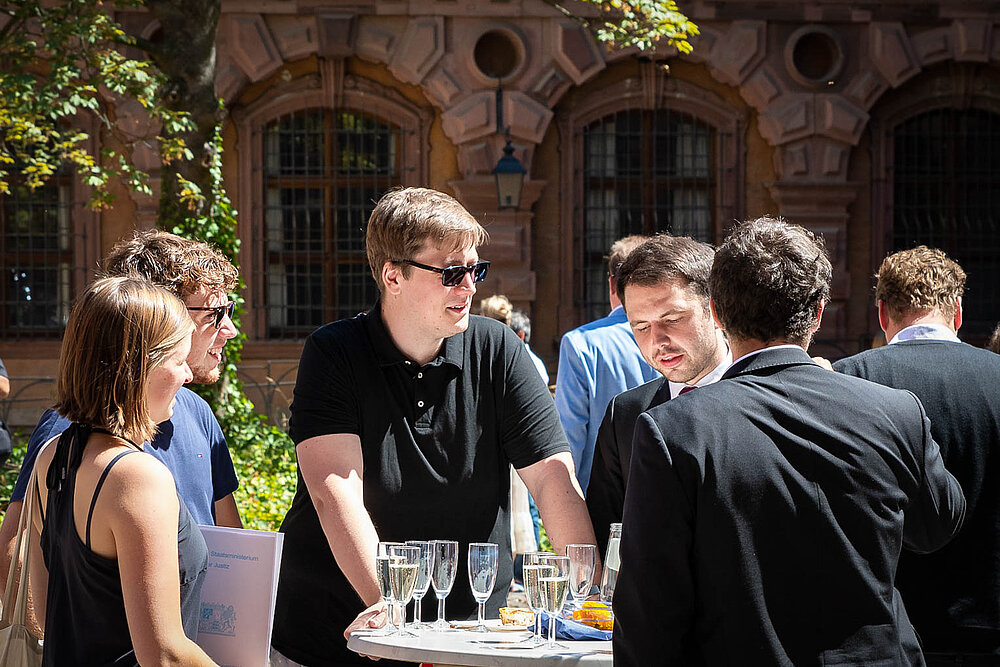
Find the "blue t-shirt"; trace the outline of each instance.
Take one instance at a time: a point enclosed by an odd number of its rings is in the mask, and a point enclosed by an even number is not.
[[[161,460],[173,474],[178,492],[183,499],[196,523],[214,526],[214,503],[232,493],[238,488],[238,482],[230,454],[222,431],[209,405],[193,391],[182,387],[177,395],[171,419],[158,425],[157,433],[152,442],[146,444],[145,450]],[[18,478],[11,495],[11,501],[22,501],[38,452],[43,444],[67,428],[71,423],[50,409],[43,414],[31,436]]]

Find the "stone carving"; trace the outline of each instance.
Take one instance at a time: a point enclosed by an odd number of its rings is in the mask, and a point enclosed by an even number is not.
[[[953,32],[955,36],[955,59],[959,61],[988,62],[990,57],[991,45],[991,23],[984,20],[963,19],[953,22]]]
[[[308,16],[271,15],[266,17],[266,22],[283,58],[287,62],[297,60],[308,56],[317,51],[318,47],[315,16]]]
[[[904,27],[898,23],[872,23],[870,27],[870,34],[869,45],[872,64],[893,87],[897,87],[920,71],[920,67],[913,52]]]
[[[389,63],[390,70],[397,78],[410,83],[419,84],[445,53],[444,25],[444,16],[429,16],[411,19]]]
[[[356,53],[360,57],[373,62],[387,63],[390,59],[402,33],[407,23],[406,19],[386,20],[364,17],[359,20],[358,31],[356,39]]]
[[[605,67],[604,56],[591,36],[578,24],[570,22],[554,22],[551,25],[553,48],[552,55],[555,60],[575,84],[580,85],[592,77]]]
[[[857,144],[869,118],[868,114],[855,106],[838,94],[817,96],[817,126],[823,135],[854,145]]]
[[[938,28],[914,35],[912,42],[913,48],[922,66],[933,64],[953,57],[951,45],[951,30],[947,28]]]
[[[739,86],[757,66],[762,62],[766,55],[766,23],[762,21],[734,21],[723,39],[717,41],[711,51],[709,63],[721,81]]]
[[[258,81],[276,71],[283,63],[282,57],[267,25],[260,14],[237,14],[226,17],[226,40],[230,57],[235,64],[242,70],[251,81]]]

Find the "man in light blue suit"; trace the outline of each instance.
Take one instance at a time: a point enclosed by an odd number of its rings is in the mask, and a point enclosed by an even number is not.
[[[561,340],[557,374],[555,400],[560,419],[570,445],[580,485],[585,494],[589,483],[597,433],[609,403],[615,395],[661,376],[643,358],[633,336],[616,290],[615,277],[618,267],[631,251],[646,241],[648,237],[636,235],[621,238],[612,245],[608,257],[610,304],[612,309],[608,316],[586,324],[566,333]]]

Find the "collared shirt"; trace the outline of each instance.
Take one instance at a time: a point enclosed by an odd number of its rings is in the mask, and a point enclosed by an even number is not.
[[[556,406],[572,452],[579,483],[585,493],[589,483],[598,430],[611,399],[620,393],[660,377],[659,373],[644,360],[636,343],[623,308],[619,305],[608,316],[581,326],[565,334],[560,345],[555,397]]]
[[[956,333],[948,327],[944,325],[933,323],[922,323],[906,327],[898,332],[889,342],[890,345],[902,342],[917,340],[933,340],[959,343],[961,342]]]
[[[549,384],[549,375],[544,363],[533,351],[527,343],[525,343],[525,347],[535,367],[546,386]]]
[[[512,573],[509,514],[509,465],[519,469],[568,449],[552,399],[534,367],[521,340],[507,326],[489,318],[471,316],[467,331],[445,339],[437,358],[422,366],[405,357],[392,342],[377,306],[367,313],[326,325],[312,334],[305,344],[294,391],[289,431],[294,443],[329,434],[356,434],[362,443],[364,504],[381,541],[445,539],[458,541],[460,552],[455,586],[448,598],[448,618],[460,618],[476,613],[467,578],[467,555],[469,542],[492,542],[500,545],[496,585],[487,605],[493,615],[504,604]],[[364,607],[334,558],[300,472],[296,496],[282,526],[285,538],[274,624],[274,646],[287,657],[304,664],[342,664],[358,660],[347,648],[341,632]]]
[[[702,387],[716,382],[722,378],[726,371],[733,362],[731,349],[727,348],[727,352],[725,358],[714,369],[693,385],[689,385],[685,383],[674,382],[668,380],[670,395],[671,399],[676,398],[685,387]]]

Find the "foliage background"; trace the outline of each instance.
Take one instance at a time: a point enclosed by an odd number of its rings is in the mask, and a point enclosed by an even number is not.
[[[213,407],[228,442],[240,484],[235,496],[245,527],[263,530],[277,530],[296,490],[297,476],[293,443],[285,431],[268,423],[265,417],[257,413],[252,402],[246,397],[237,370],[246,336],[242,331],[228,343],[219,382],[214,385],[191,385],[192,389],[204,397]],[[187,182],[182,190],[182,201],[189,203],[189,211],[198,210],[200,202],[212,202],[205,215],[180,215],[173,221],[163,219],[162,208],[160,225],[181,236],[204,241],[218,248],[238,267],[239,240],[237,236],[237,214],[222,186],[222,143],[221,124],[216,127],[211,154],[210,174],[213,192],[206,199],[193,183]],[[240,329],[240,316],[244,313],[242,297],[235,295],[238,306],[233,318],[235,326]],[[243,283],[241,278],[236,291],[242,291]]]

